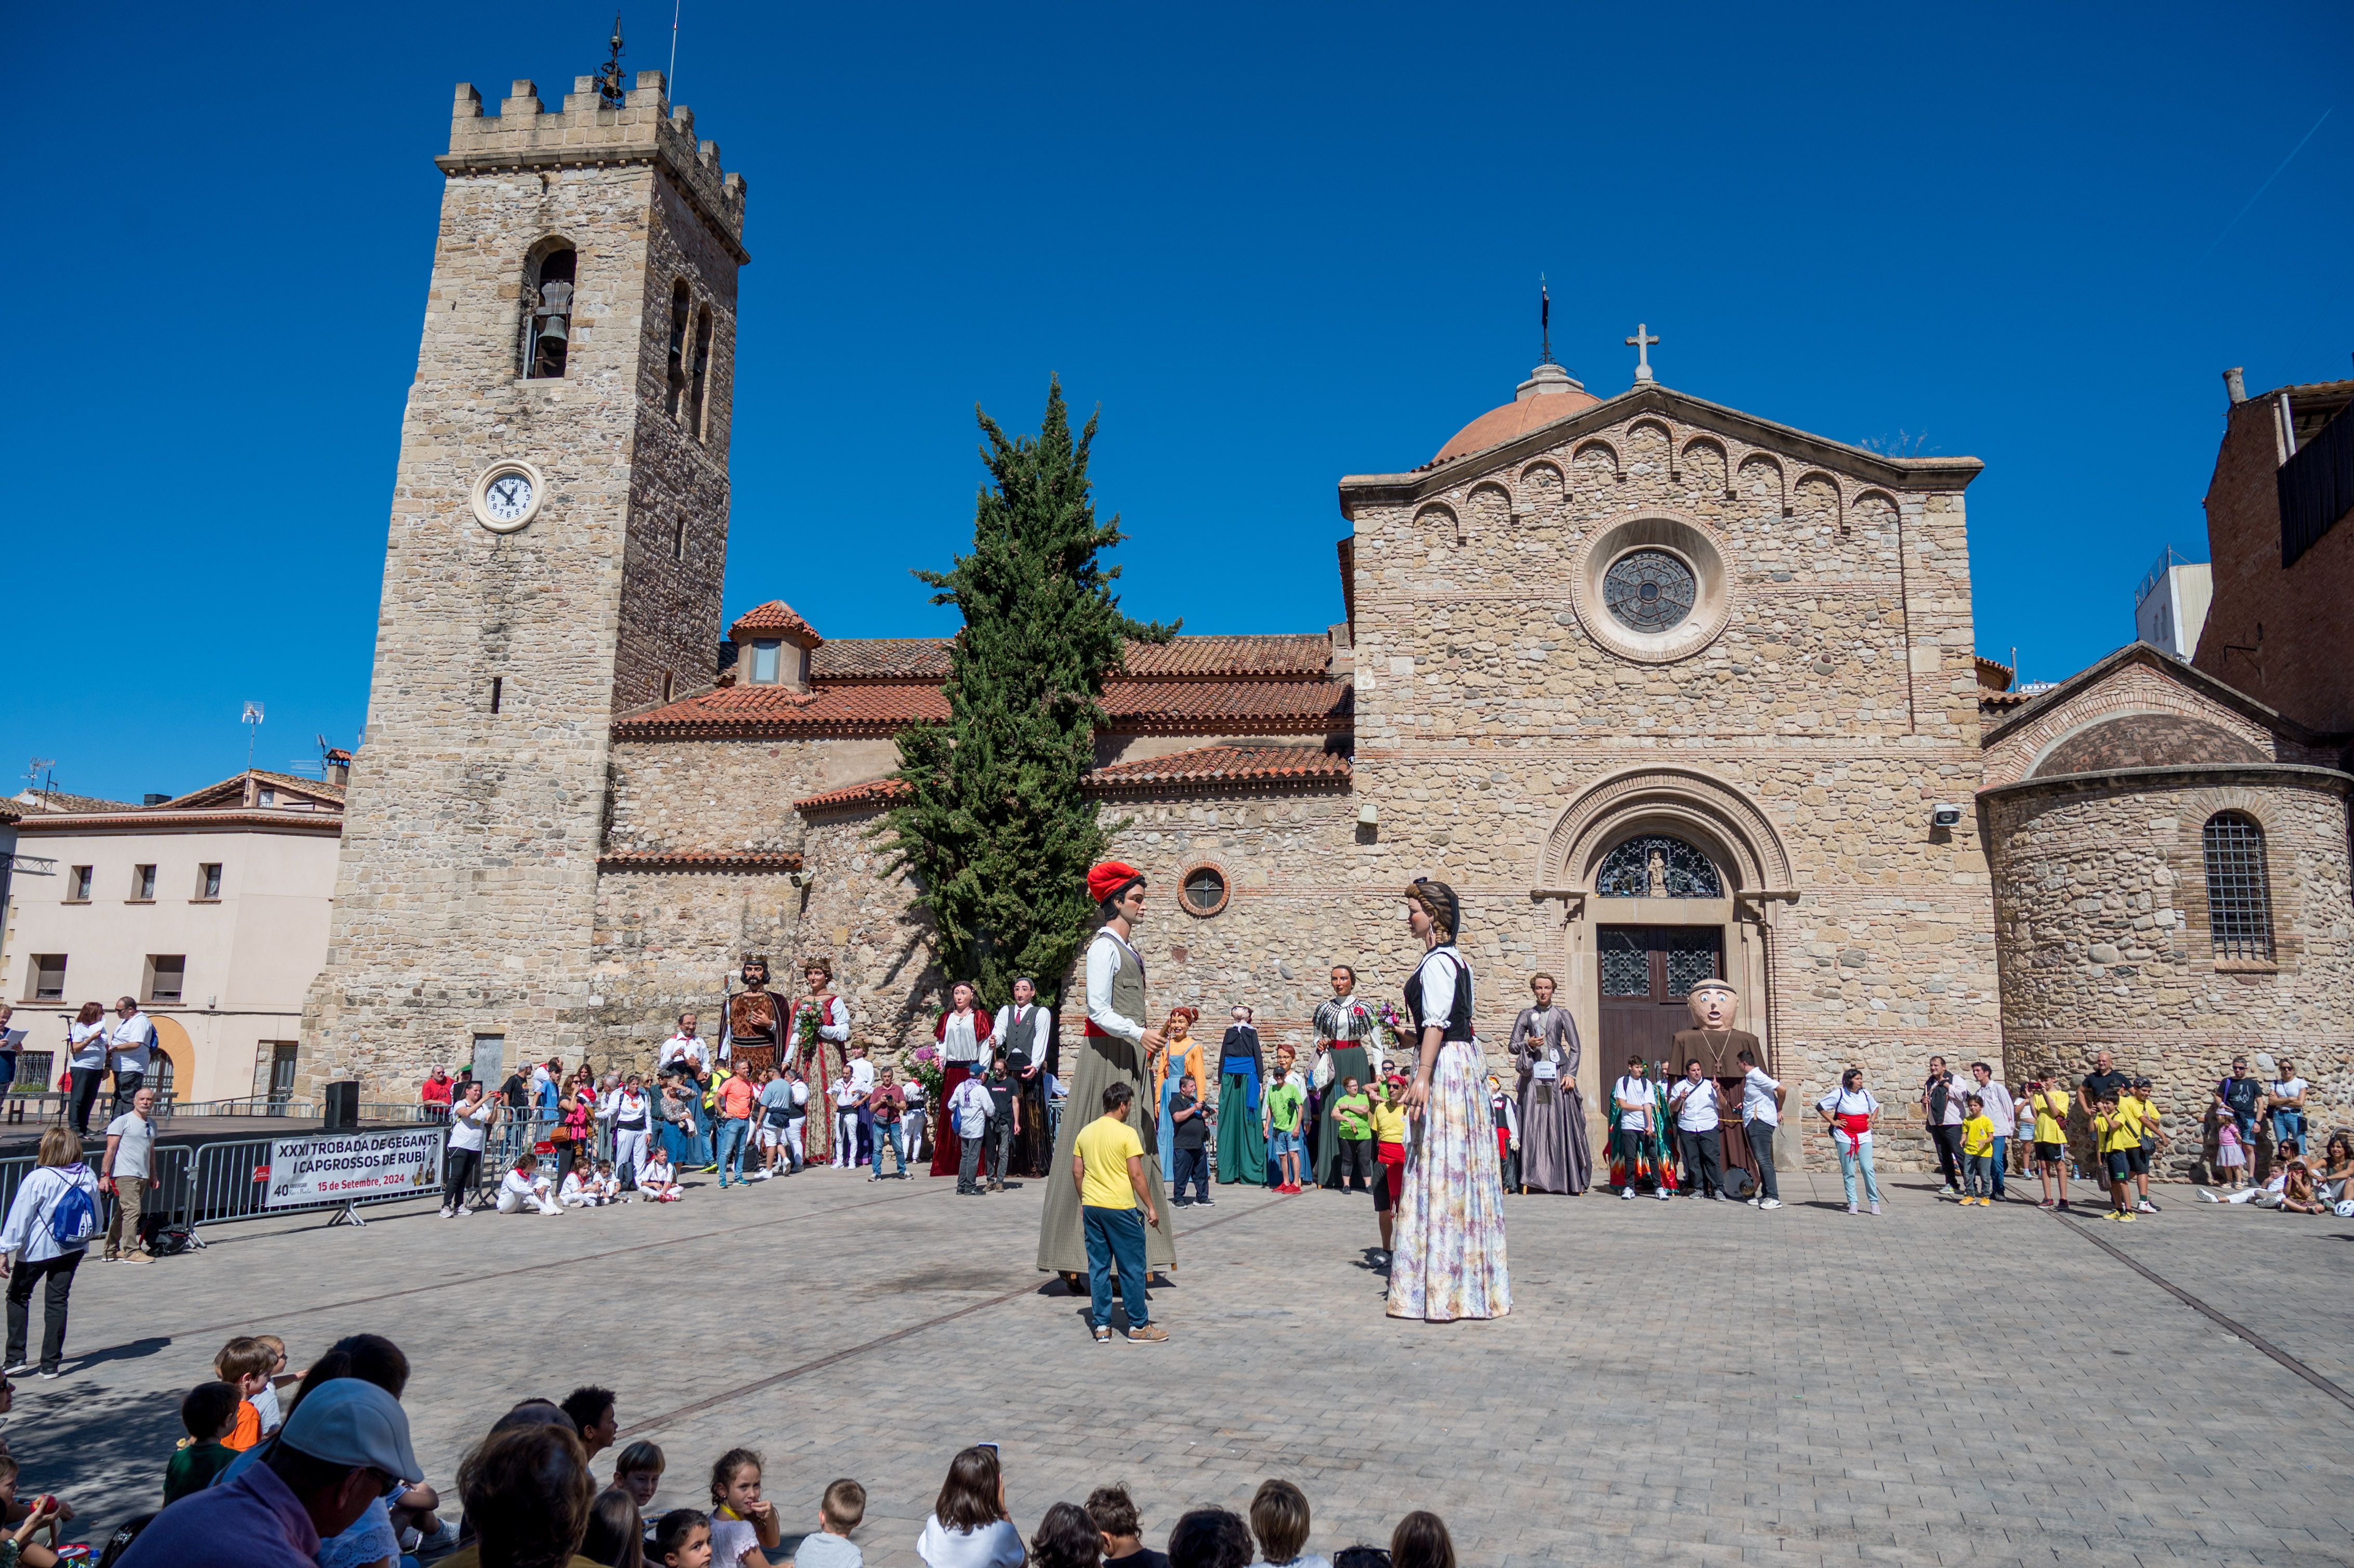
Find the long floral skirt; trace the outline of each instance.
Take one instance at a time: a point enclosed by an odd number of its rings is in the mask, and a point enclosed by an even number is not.
[[[1436,1065],[1428,1105],[1409,1130],[1403,1189],[1396,1216],[1387,1307],[1388,1316],[1437,1321],[1502,1317],[1511,1308],[1500,1175],[1495,1140],[1475,1046],[1456,1041],[1441,1047]]]

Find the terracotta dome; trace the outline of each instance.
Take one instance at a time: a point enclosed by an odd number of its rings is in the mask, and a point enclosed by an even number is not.
[[[1549,363],[1535,366],[1529,380],[1520,385],[1513,401],[1490,410],[1461,429],[1431,460],[1439,462],[1500,445],[1532,430],[1598,405],[1601,400],[1592,396],[1562,366]]]

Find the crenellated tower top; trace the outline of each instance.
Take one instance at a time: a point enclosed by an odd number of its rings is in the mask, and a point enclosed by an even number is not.
[[[695,140],[692,110],[669,106],[663,71],[640,71],[620,109],[604,107],[594,76],[578,76],[558,113],[546,111],[531,79],[516,79],[495,116],[483,114],[481,92],[466,82],[456,87],[449,153],[435,159],[446,175],[460,175],[647,163],[664,168],[739,265],[749,261],[742,238],[747,186],[741,175],[723,172],[717,143]]]

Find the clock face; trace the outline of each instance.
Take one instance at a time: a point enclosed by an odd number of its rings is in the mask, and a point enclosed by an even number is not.
[[[509,472],[493,479],[484,493],[484,507],[496,521],[512,523],[523,518],[530,509],[534,493],[531,478],[519,472]]]

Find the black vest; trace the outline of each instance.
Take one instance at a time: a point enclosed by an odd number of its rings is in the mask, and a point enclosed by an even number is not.
[[[1416,1046],[1418,1050],[1420,1030],[1440,1022],[1426,1017],[1423,998],[1422,968],[1442,953],[1456,968],[1458,977],[1452,1010],[1444,1022],[1444,1039],[1448,1042],[1472,1042],[1472,981],[1470,972],[1458,955],[1449,948],[1435,948],[1417,966],[1403,991],[1417,1033]]]

